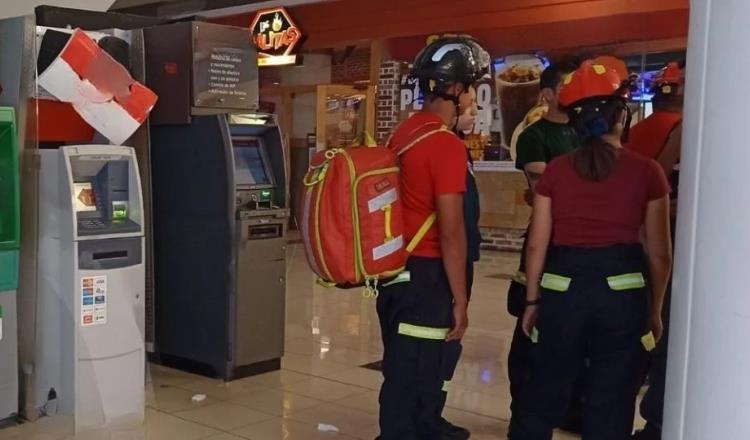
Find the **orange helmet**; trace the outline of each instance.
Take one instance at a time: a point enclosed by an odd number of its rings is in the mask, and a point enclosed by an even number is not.
[[[596,64],[590,60],[584,62],[577,70],[565,77],[560,93],[560,105],[567,107],[577,102],[591,98],[600,97],[611,96],[615,94],[620,90],[622,81],[616,71],[608,68],[600,64]]]
[[[603,55],[593,59],[592,62],[595,64],[599,64],[605,66],[609,70],[614,70],[622,80],[628,79],[630,73],[625,62],[620,59],[610,55]]]
[[[678,91],[682,78],[682,70],[677,62],[670,62],[654,77],[653,82],[652,89],[654,93],[666,95],[673,95]]]

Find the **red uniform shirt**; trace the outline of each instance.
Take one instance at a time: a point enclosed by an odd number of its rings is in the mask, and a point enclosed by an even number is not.
[[[671,133],[682,120],[682,116],[680,113],[661,111],[657,111],[642,121],[631,128],[628,142],[625,146],[626,148],[639,153],[649,158],[658,159],[662,152]]]
[[[436,197],[440,195],[464,193],[466,189],[467,164],[465,146],[454,133],[442,132],[432,135],[416,144],[400,156],[402,191],[404,209],[405,231],[407,242],[414,236],[425,221],[436,209]],[[431,123],[441,122],[437,115],[425,112],[415,114],[398,127],[391,138],[390,147],[404,145],[411,141],[414,132],[424,125]],[[415,256],[426,257],[442,257],[437,222],[428,232],[411,254]]]
[[[616,170],[607,178],[599,183],[585,180],[578,175],[574,168],[571,154],[559,157],[549,164],[536,187],[536,193],[552,199],[553,233],[553,244],[558,246],[599,247],[621,244],[633,244],[639,242],[639,230],[643,223],[648,202],[659,199],[669,194],[670,188],[663,171],[657,162],[627,150],[619,150]]]

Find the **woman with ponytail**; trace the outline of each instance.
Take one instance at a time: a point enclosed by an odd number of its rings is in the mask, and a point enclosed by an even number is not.
[[[511,440],[550,440],[553,429],[565,414],[570,394],[584,359],[588,359],[585,382],[582,435],[584,440],[627,440],[632,433],[635,402],[644,360],[662,334],[661,309],[672,260],[669,227],[669,184],[658,163],[622,148],[622,139],[626,136],[631,117],[624,99],[618,93],[621,82],[616,72],[591,62],[586,62],[565,80],[559,97],[583,143],[578,149],[551,162],[537,185],[526,262],[528,282],[523,330],[536,344],[530,381],[512,421],[510,435]],[[645,232],[646,251],[639,238],[642,228]]]

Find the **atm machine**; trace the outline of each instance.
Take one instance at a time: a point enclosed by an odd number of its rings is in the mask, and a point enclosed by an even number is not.
[[[38,336],[36,332],[46,325],[41,313],[51,313],[60,327],[63,319],[80,319],[58,302],[50,301],[50,271],[64,271],[56,266],[55,260],[44,256],[45,251],[61,252],[60,244],[72,240],[81,243],[81,249],[93,242],[94,235],[74,236],[70,224],[59,235],[50,236],[54,224],[40,217],[43,202],[47,213],[52,212],[60,190],[56,185],[40,189],[43,174],[50,170],[58,174],[57,167],[40,169],[40,150],[57,148],[64,145],[97,144],[103,141],[77,114],[71,106],[57,101],[38,84],[37,78],[64,46],[63,36],[78,27],[86,30],[104,50],[128,68],[134,78],[143,82],[144,60],[142,28],[164,23],[167,19],[43,6],[38,6],[32,15],[0,20],[0,105],[14,107],[17,117],[22,199],[21,209],[22,231],[18,288],[18,343],[19,387],[20,415],[31,421],[37,420],[45,406],[49,413],[63,413],[63,407],[72,415],[71,395],[64,386],[75,386],[66,380],[73,377],[73,358],[61,364],[63,371],[54,374],[51,359],[43,358],[44,368],[38,369],[37,354],[44,352],[36,342],[63,354],[51,335]],[[145,273],[149,274],[149,207],[148,128],[145,124],[125,143],[136,149],[143,183],[143,213],[131,207],[129,215],[145,217],[132,220],[142,225],[146,235]],[[6,398],[11,400],[3,387],[7,344],[10,338],[13,315],[4,307],[4,336],[0,342],[0,411]],[[135,348],[130,342],[106,343],[116,358],[124,346]],[[75,345],[82,358],[98,359],[99,353],[86,354],[90,343]],[[70,344],[73,329],[68,322],[65,333],[59,333]],[[110,326],[109,322],[97,325],[97,335],[103,335]],[[106,417],[113,420],[120,409],[108,408]],[[80,214],[92,223],[82,225],[94,224],[94,213]],[[76,361],[80,372],[86,367],[86,361]],[[58,317],[49,311],[56,308],[66,317]],[[0,302],[9,300],[13,296],[0,294]],[[88,335],[89,328],[79,329],[82,335]],[[41,194],[50,188],[55,196]],[[109,378],[116,383],[122,379],[118,376]],[[142,326],[144,320],[141,316],[135,322]],[[98,373],[101,362],[93,362]],[[44,331],[53,332],[55,328],[51,325]],[[142,387],[146,377],[142,374],[140,381]],[[5,175],[0,173],[0,186]],[[7,202],[0,197],[0,206]],[[84,414],[83,409],[78,409],[78,415]],[[98,381],[108,379],[98,375]],[[57,385],[62,380],[67,384]]]
[[[155,349],[152,359],[165,365],[212,377],[230,380],[278,369],[284,352],[286,226],[289,215],[285,149],[275,116],[255,113],[258,103],[257,56],[244,29],[205,23],[179,23],[144,30],[146,45],[146,84],[161,97],[151,116],[151,146],[155,271]]]
[[[18,151],[14,110],[10,108],[0,108],[0,420],[11,417],[18,412],[18,367],[17,302],[16,291],[18,283],[20,235],[20,208]]]
[[[145,287],[143,216],[141,186],[135,151],[131,148],[105,145],[64,146],[56,150],[41,150],[39,218],[39,280],[36,360],[37,373],[33,398],[37,407],[44,411],[74,416],[76,433],[108,426],[127,426],[143,422],[145,399],[144,293]]]

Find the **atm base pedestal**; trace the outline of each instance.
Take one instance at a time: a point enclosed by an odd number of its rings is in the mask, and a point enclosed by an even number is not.
[[[154,353],[148,353],[148,361],[159,365],[207,377],[231,381],[280,370],[281,368],[281,358],[278,358],[247,365],[237,367],[227,374],[217,371],[209,365],[201,363],[181,357]]]

